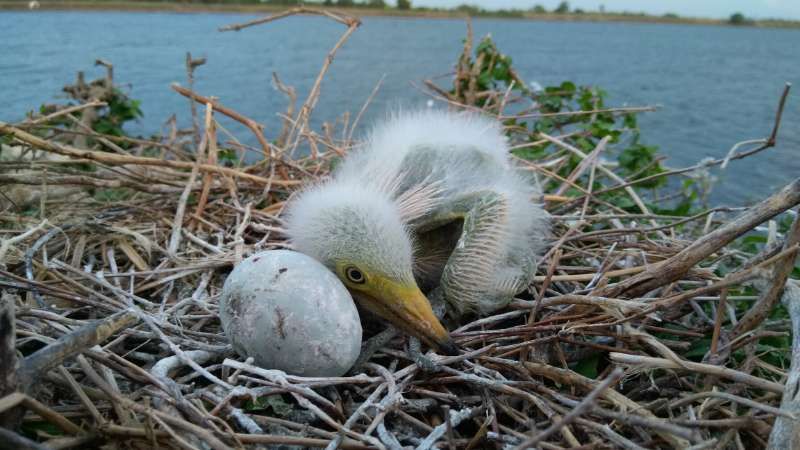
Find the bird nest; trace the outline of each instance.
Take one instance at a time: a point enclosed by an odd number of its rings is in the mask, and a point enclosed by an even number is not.
[[[19,152],[1,162],[0,182],[23,192],[15,198],[6,190],[0,244],[0,420],[1,448],[81,448],[103,446],[134,448],[469,448],[789,448],[798,431],[798,363],[790,342],[800,322],[800,294],[791,277],[800,238],[797,215],[784,214],[800,202],[800,179],[752,207],[657,213],[678,200],[646,198],[640,186],[657,179],[682,177],[755,154],[774,145],[786,90],[770,137],[734,147],[728,157],[677,170],[652,170],[657,160],[631,173],[603,158],[613,132],[585,146],[597,121],[626,117],[649,108],[604,108],[549,112],[545,101],[533,102],[506,60],[487,40],[474,49],[469,35],[450,90],[428,83],[432,96],[456,108],[480,109],[505,121],[520,168],[537,173],[547,192],[542,202],[553,217],[554,235],[531,286],[502,311],[465,322],[450,333],[463,351],[459,356],[424,355],[399,336],[379,348],[365,364],[343,377],[301,377],[258,367],[233,352],[220,326],[217,303],[225,277],[234,264],[256,251],[286,247],[279,217],[290,194],[306,183],[324,177],[335,160],[348,152],[361,112],[314,130],[310,120],[326,72],[340,46],[359,25],[358,19],[326,11],[297,8],[270,18],[231,27],[237,29],[298,13],[324,15],[343,24],[347,30],[333,48],[305,102],[295,109],[295,91],[274,79],[291,104],[269,141],[262,125],[192,88],[192,74],[204,61],[186,58],[190,86],[172,88],[191,100],[194,128],[185,132],[174,127],[164,138],[140,139],[98,132],[92,124],[116,94],[110,63],[106,79],[71,89],[78,102],[12,125],[0,122],[4,153]],[[252,132],[253,147],[227,133],[216,121],[221,115],[239,122]],[[532,125],[547,118],[569,118],[548,131]]]

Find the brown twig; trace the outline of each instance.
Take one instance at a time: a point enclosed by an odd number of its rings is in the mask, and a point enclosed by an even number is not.
[[[687,370],[728,379],[747,384],[760,389],[780,394],[784,393],[784,386],[780,384],[762,379],[742,372],[727,368],[708,364],[696,363],[688,361],[684,361],[680,364],[674,361],[664,358],[659,358],[619,353],[611,353],[609,356],[614,362],[638,367],[644,369],[664,369]]]
[[[158,159],[156,158],[121,155],[80,149],[39,138],[0,121],[0,132],[12,135],[19,140],[39,149],[67,156],[115,165],[124,165],[129,164],[145,166],[159,166],[180,169],[192,169],[195,164],[190,162]],[[254,182],[264,185],[269,184],[280,186],[295,186],[303,183],[298,180],[270,180],[233,169],[205,164],[199,164],[198,169],[205,172],[212,172],[226,175],[236,178]]]
[[[797,251],[787,253],[782,261],[776,263],[773,267],[769,288],[762,293],[758,300],[739,321],[731,332],[730,340],[734,340],[738,337],[754,329],[767,318],[781,297],[788,279],[795,266]],[[783,252],[800,243],[800,214],[796,214],[793,222],[784,242]]]
[[[22,384],[22,391],[29,391],[45,374],[49,370],[60,364],[66,359],[106,340],[120,330],[130,326],[138,321],[137,315],[131,310],[124,310],[80,328],[25,358],[20,368],[18,376]]]
[[[19,383],[17,371],[19,366],[16,350],[15,301],[17,297],[10,294],[9,292],[4,291],[0,293],[0,397],[3,397],[16,391]],[[8,414],[0,411],[0,427],[14,428],[17,414]]]
[[[604,393],[604,391],[617,382],[622,376],[624,372],[621,369],[617,368],[600,383],[577,405],[566,415],[559,421],[551,424],[548,428],[541,432],[524,441],[515,447],[515,450],[522,450],[534,446],[563,427],[571,423],[576,419],[593,408],[597,399]]]
[[[800,179],[797,179],[775,194],[750,208],[733,221],[702,237],[671,258],[652,267],[640,274],[602,290],[598,295],[610,297],[618,297],[624,295],[631,297],[638,296],[669,283],[677,280],[698,263],[733,240],[767,220],[797,205],[800,201]]]
[[[176,83],[172,83],[171,88],[180,94],[203,105],[210,105],[214,110],[231,118],[244,125],[252,131],[262,148],[263,154],[266,159],[270,161],[271,155],[270,146],[263,134],[263,130],[264,126],[249,118],[229,108],[222,105],[214,99],[203,96],[196,93],[189,89],[182,87]]]
[[[800,444],[800,401],[800,288],[795,284],[788,284],[782,298],[789,313],[792,324],[792,352],[791,361],[780,406],[781,411],[795,417],[791,419],[780,415],[776,420],[770,434],[767,449],[772,450],[791,448],[797,448]]]

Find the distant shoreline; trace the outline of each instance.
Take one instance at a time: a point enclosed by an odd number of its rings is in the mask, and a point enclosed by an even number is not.
[[[215,13],[271,13],[286,10],[289,6],[266,4],[208,3],[191,3],[139,1],[94,0],[82,1],[44,1],[39,1],[39,8],[30,12],[43,11],[113,11],[136,12]],[[559,14],[553,13],[515,12],[511,14],[505,11],[495,12],[488,11],[469,15],[474,18],[487,18],[559,22],[620,22],[670,24],[707,25],[740,27],[783,28],[800,28],[800,21],[778,20],[755,20],[746,24],[734,25],[727,20],[673,16],[658,16],[630,13],[604,13],[592,12]],[[383,9],[360,7],[345,8],[327,7],[327,8],[358,16],[373,16],[423,18],[445,18],[462,19],[467,17],[467,12],[456,10],[421,9],[401,10],[390,8]],[[27,0],[0,0],[0,11],[29,11]],[[306,5],[316,7],[322,5],[308,4]]]

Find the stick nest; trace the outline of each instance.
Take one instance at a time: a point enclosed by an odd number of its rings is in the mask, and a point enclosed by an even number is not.
[[[186,57],[190,88],[172,86],[192,103],[194,129],[180,131],[173,122],[166,136],[145,140],[96,131],[94,125],[118,92],[109,62],[107,78],[87,85],[81,78],[69,91],[77,103],[11,125],[0,122],[4,156],[0,172],[5,210],[0,233],[1,340],[0,431],[13,448],[80,448],[105,445],[126,448],[472,448],[762,448],[779,439],[772,427],[789,437],[797,420],[791,399],[780,402],[790,373],[794,283],[791,279],[800,231],[785,212],[800,202],[799,181],[751,208],[705,210],[689,216],[657,214],[638,186],[655,175],[625,174],[601,157],[611,138],[599,139],[591,150],[579,149],[581,131],[559,130],[561,134],[525,130],[525,124],[547,116],[541,104],[519,105],[531,94],[513,89],[519,78],[507,67],[505,90],[483,82],[480,71],[500,67],[481,47],[473,60],[470,35],[449,91],[429,83],[433,96],[455,107],[478,109],[504,119],[516,150],[546,145],[551,151],[536,158],[517,158],[521,168],[537,173],[546,189],[545,206],[554,215],[554,239],[529,290],[500,312],[462,324],[451,334],[465,353],[446,358],[409,347],[405,337],[394,337],[349,377],[305,378],[256,367],[232,352],[219,323],[217,302],[226,276],[236,262],[254,252],[285,247],[279,214],[294,190],[326,176],[333,162],[349,151],[361,113],[313,129],[309,118],[320,93],[320,84],[338,48],[359,25],[357,18],[299,7],[269,20],[295,14],[320,14],[344,24],[347,30],[330,52],[307,99],[295,109],[296,92],[274,78],[291,105],[275,126],[267,128],[215,100],[192,91],[192,74],[204,61]],[[616,117],[649,107],[564,112],[564,117]],[[753,148],[670,174],[687,174],[761,151]],[[223,115],[245,126],[251,135],[238,139],[216,121]],[[753,229],[771,218],[765,244],[747,245],[739,236],[763,236]],[[608,202],[608,191],[627,198],[628,207]],[[771,138],[749,142],[772,147],[780,112]],[[232,26],[236,30],[270,20]]]

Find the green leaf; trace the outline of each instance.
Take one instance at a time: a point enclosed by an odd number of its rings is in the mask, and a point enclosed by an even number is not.
[[[492,75],[496,80],[502,80],[507,81],[510,77],[509,67],[503,64],[499,64],[495,66]]]
[[[491,74],[487,72],[484,72],[479,75],[477,79],[478,83],[482,89],[489,89],[491,86],[491,80],[492,82]]]
[[[218,159],[223,162],[227,162],[232,164],[237,162],[237,152],[233,149],[223,148],[218,151]]]
[[[598,364],[600,359],[599,355],[595,355],[588,358],[582,360],[575,364],[573,370],[576,372],[589,378],[595,379],[598,375]]]
[[[21,430],[24,434],[33,439],[37,439],[37,432],[42,432],[52,436],[60,436],[64,434],[62,430],[58,427],[50,422],[45,422],[29,422],[21,424]]]
[[[546,155],[546,149],[547,145],[543,145],[541,146],[529,147],[513,150],[512,153],[516,156],[524,160],[533,161],[541,159]]]
[[[756,234],[752,234],[754,235],[749,235],[742,238],[742,242],[746,244],[766,244],[768,239],[767,240],[767,236]]]
[[[554,127],[554,123],[552,119],[548,118],[543,118],[539,120],[534,124],[534,131],[539,132],[550,133]]]
[[[699,360],[709,352],[711,343],[711,338],[703,338],[692,342],[690,349],[686,352],[685,352],[683,356],[688,359]]]
[[[559,88],[561,92],[566,94],[571,95],[576,91],[576,87],[574,83],[570,81],[563,81]]]
[[[635,129],[638,128],[636,115],[632,113],[628,113],[623,116],[623,125],[627,128]]]
[[[101,202],[106,202],[113,203],[123,201],[128,199],[132,196],[134,192],[127,188],[107,188],[97,190],[94,194],[95,199]]]
[[[476,48],[475,51],[476,56],[483,52],[485,52],[489,50],[494,48],[494,44],[491,39],[492,38],[486,37],[479,44]]]
[[[272,409],[277,415],[282,417],[286,417],[291,413],[293,409],[292,405],[284,401],[282,395],[271,395],[266,398],[267,402]]]
[[[280,394],[275,394],[256,398],[255,400],[248,400],[244,405],[244,409],[247,411],[264,410],[271,409],[276,416],[286,417],[292,413],[293,405],[286,402]]]

